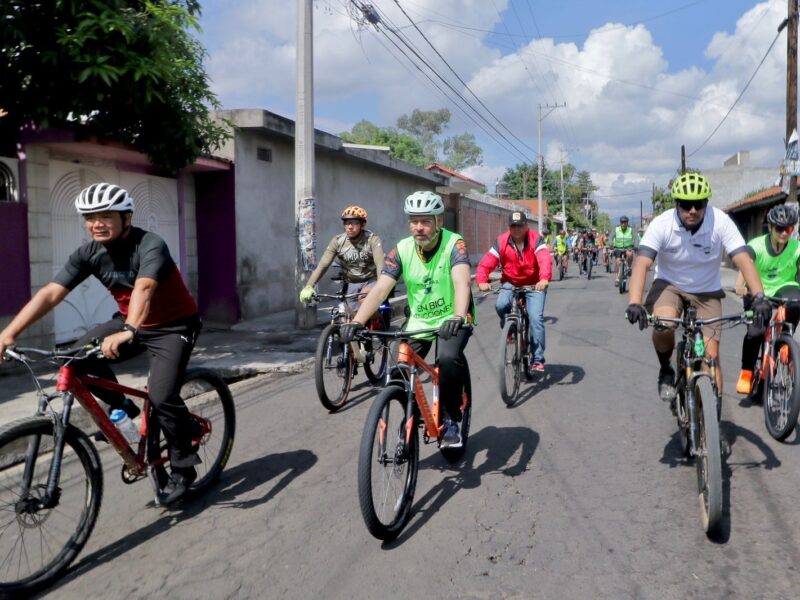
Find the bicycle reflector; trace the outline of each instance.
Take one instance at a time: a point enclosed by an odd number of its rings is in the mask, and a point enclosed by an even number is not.
[[[705,344],[703,338],[697,338],[694,343],[694,353],[697,358],[703,358],[705,354]]]

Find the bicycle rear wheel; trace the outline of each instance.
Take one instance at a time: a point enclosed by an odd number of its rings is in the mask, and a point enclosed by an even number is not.
[[[354,363],[352,354],[340,340],[340,324],[332,323],[325,328],[320,336],[315,354],[315,383],[319,399],[323,406],[331,412],[335,412],[345,404],[351,386]]]
[[[471,422],[472,397],[471,384],[471,379],[468,364],[465,368],[464,388],[462,394],[462,404],[461,408],[462,418],[460,424],[460,431],[462,442],[461,447],[455,448],[440,448],[441,455],[450,463],[454,463],[461,459],[466,449],[470,432]]]
[[[505,324],[502,331],[498,359],[498,372],[501,397],[508,406],[514,405],[519,388],[521,366],[519,345],[519,334],[516,321],[508,319]]]
[[[368,379],[374,386],[382,383],[385,376],[389,353],[389,347],[387,341],[382,338],[374,338],[371,340],[372,350],[364,364],[364,370]]]
[[[697,428],[697,443],[695,460],[697,472],[697,482],[703,527],[708,536],[715,534],[722,523],[722,469],[719,430],[716,405],[717,400],[710,382],[706,377],[698,378],[695,389]]]
[[[358,490],[361,513],[368,530],[374,537],[386,541],[392,540],[398,536],[409,519],[416,485],[419,455],[418,434],[415,419],[406,412],[407,397],[404,388],[391,384],[381,392],[373,403],[366,420],[362,436],[358,464]]]
[[[53,506],[43,507],[53,451],[54,427],[50,418],[37,416],[14,422],[0,429],[0,597],[26,596],[57,579],[81,551],[94,527],[102,500],[103,488],[103,474],[98,453],[85,434],[73,426],[67,427],[57,497]],[[23,485],[25,469],[31,470],[30,486]]]
[[[766,428],[772,437],[780,441],[785,440],[795,429],[800,411],[800,373],[798,369],[800,358],[800,350],[795,339],[783,333],[774,343],[771,356],[773,360],[772,364],[766,370],[766,377],[763,383],[763,405]]]
[[[235,431],[235,406],[230,390],[224,381],[216,372],[206,369],[188,369],[180,393],[190,412],[193,419],[198,423],[205,426],[202,434],[195,439],[198,455],[202,461],[196,468],[199,476],[190,489],[196,492],[204,491],[216,481],[227,463],[233,446]]]

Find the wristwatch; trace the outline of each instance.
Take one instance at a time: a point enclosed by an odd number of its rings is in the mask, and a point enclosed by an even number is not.
[[[134,340],[138,340],[138,331],[136,328],[129,324],[126,323],[121,326],[121,331],[128,331],[132,333],[133,334],[133,338]]]

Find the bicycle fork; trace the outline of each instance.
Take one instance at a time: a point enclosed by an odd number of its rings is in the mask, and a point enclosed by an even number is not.
[[[36,501],[34,508],[26,505],[26,509],[49,509],[58,505],[60,494],[59,482],[65,442],[66,430],[73,401],[73,395],[66,392],[63,396],[63,412],[59,419],[56,413],[51,414],[54,430],[52,459],[50,465],[44,497]],[[33,499],[30,495],[36,462],[41,444],[41,436],[34,436],[30,441],[27,448],[22,479],[21,502],[28,503]],[[41,396],[39,403],[38,414],[46,415],[49,397]],[[17,506],[18,510],[23,507]]]

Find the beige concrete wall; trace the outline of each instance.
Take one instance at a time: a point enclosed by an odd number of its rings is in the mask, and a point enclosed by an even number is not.
[[[294,274],[296,250],[294,206],[294,147],[292,137],[270,136],[263,130],[238,130],[235,147],[237,266],[237,280],[243,320],[291,308],[295,298]],[[321,256],[332,237],[342,231],[341,212],[347,205],[358,204],[369,212],[368,228],[382,237],[387,252],[399,239],[408,235],[407,221],[403,211],[403,201],[411,192],[422,189],[434,190],[437,184],[407,171],[394,170],[332,150],[318,149],[315,168],[316,224],[317,259]],[[272,149],[272,162],[257,161],[256,154],[259,147]],[[323,290],[332,289],[327,275],[320,284]]]
[[[53,254],[49,180],[49,151],[45,148],[37,146],[27,146],[26,151],[26,166],[29,244],[31,283],[31,296],[52,280],[52,258]],[[53,335],[54,322],[52,312],[34,324],[17,340],[20,344],[47,347],[52,345],[54,340]]]

